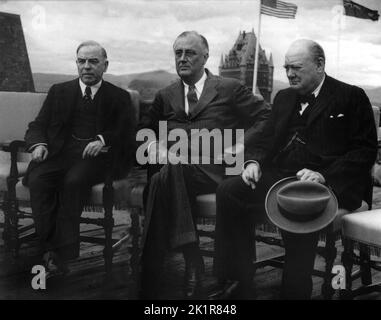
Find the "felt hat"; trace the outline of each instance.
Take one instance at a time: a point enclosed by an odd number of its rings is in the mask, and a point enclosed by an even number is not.
[[[288,177],[277,182],[268,191],[265,202],[265,207],[267,215],[271,222],[281,229],[293,233],[310,233],[318,231],[330,224],[334,220],[338,210],[338,204],[337,199],[332,190],[324,185],[316,182],[306,181],[301,181],[294,177]]]

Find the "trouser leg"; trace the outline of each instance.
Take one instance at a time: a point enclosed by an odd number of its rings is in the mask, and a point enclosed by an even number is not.
[[[56,232],[56,240],[59,254],[63,260],[76,258],[79,254],[80,217],[85,203],[88,198],[91,191],[91,187],[96,184],[100,183],[105,180],[106,165],[106,161],[102,155],[95,158],[82,159],[76,162],[67,170],[60,188],[59,196],[60,206],[57,213]]]
[[[224,180],[217,188],[217,211],[216,232],[214,270],[217,277],[221,279],[240,280],[250,279],[252,275],[252,256],[254,241],[251,230],[253,223],[259,220],[262,221],[265,214],[264,204],[266,195],[269,188],[277,181],[284,177],[283,174],[273,171],[264,172],[259,182],[254,190],[250,187],[246,185],[240,176],[235,177]]]
[[[281,294],[281,298],[286,299],[310,299],[312,291],[312,273],[314,266],[317,245],[319,236],[318,232],[307,234],[295,234],[283,231],[282,235],[285,245],[285,263],[283,273]]]
[[[66,155],[65,157],[49,159],[33,169],[29,174],[28,181],[30,192],[32,212],[36,226],[36,231],[39,237],[43,251],[47,251],[51,250],[56,251],[69,244],[74,246],[77,253],[72,255],[73,257],[78,256],[79,218],[85,201],[90,191],[91,186],[102,181],[106,170],[105,159],[101,156],[94,158],[84,160],[79,157],[73,157]]]
[[[29,173],[28,184],[30,195],[32,212],[35,224],[36,232],[39,238],[42,250],[45,251],[54,250],[55,248],[54,238],[56,230],[56,225],[57,211],[59,207],[59,195],[58,190],[65,172],[64,166],[61,160],[57,159],[50,159],[40,164]]]
[[[216,183],[210,179],[194,165],[166,165],[157,173],[152,177],[147,199],[145,225],[143,236],[142,273],[142,281],[143,291],[146,291],[144,287],[151,288],[156,286],[152,285],[157,282],[166,252],[170,249],[186,247],[186,256],[192,258],[199,256],[198,247],[198,239],[195,224],[194,210],[195,198],[197,194],[210,192],[214,192],[216,187]]]
[[[218,279],[242,280],[246,280],[250,278],[252,274],[252,265],[251,256],[253,239],[250,239],[250,220],[246,210],[246,199],[253,195],[252,189],[245,184],[240,176],[224,180],[218,187],[216,195],[217,207],[214,271]]]

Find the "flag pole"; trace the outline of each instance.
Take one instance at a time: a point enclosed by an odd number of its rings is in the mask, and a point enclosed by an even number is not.
[[[253,75],[253,85],[252,92],[256,95],[257,81],[258,66],[259,50],[260,35],[261,29],[261,0],[259,0],[259,13],[258,20],[257,37],[255,53],[255,57]]]
[[[336,78],[340,78],[340,59],[341,51],[340,53],[341,45],[341,27],[343,16],[343,12],[340,12],[340,16],[338,20],[338,25],[337,42],[337,63]]]
[[[336,78],[339,78],[340,76],[340,49],[341,33],[341,29],[340,24],[338,28],[337,45],[337,65]]]

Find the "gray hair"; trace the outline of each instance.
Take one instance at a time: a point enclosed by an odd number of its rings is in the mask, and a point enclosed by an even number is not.
[[[87,40],[89,41],[85,41],[80,44],[77,49],[76,51],[77,55],[79,51],[82,47],[92,46],[97,47],[101,50],[101,53],[104,59],[107,59],[107,54],[105,49],[97,42],[92,40]]]
[[[205,37],[197,32],[198,31],[184,31],[176,38],[175,42],[176,44],[177,39],[188,36],[189,35],[193,35],[199,38],[200,39],[203,46],[206,50],[208,53],[209,51],[209,46],[207,41]]]

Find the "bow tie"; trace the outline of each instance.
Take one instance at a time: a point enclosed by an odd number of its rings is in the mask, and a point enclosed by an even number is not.
[[[306,95],[300,95],[299,98],[299,103],[303,104],[308,103],[310,105],[312,105],[314,102],[316,98],[314,94],[308,94]]]

